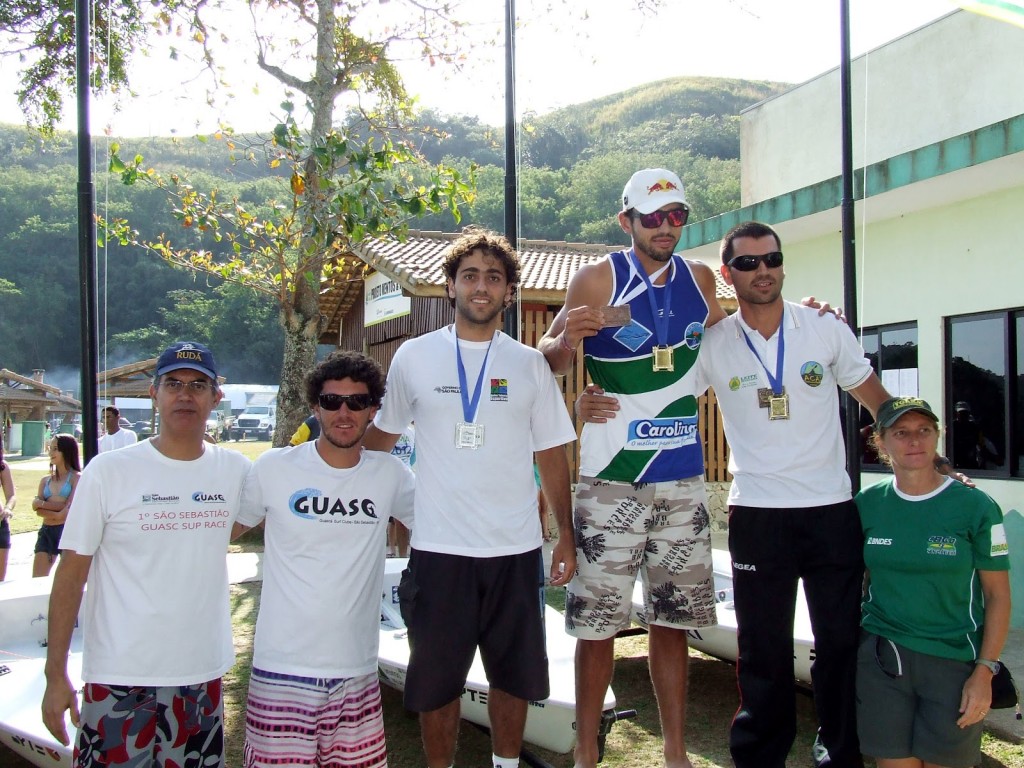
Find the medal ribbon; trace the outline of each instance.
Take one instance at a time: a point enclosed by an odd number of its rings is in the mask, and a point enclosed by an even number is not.
[[[767,368],[765,364],[761,359],[749,338],[748,334],[744,330],[743,337],[749,349],[765,371],[773,392],[777,396],[781,396],[783,392],[782,380],[783,374],[784,348],[784,326],[785,318],[780,324],[776,366],[776,372],[774,376]]]
[[[457,335],[453,332],[457,356],[457,363],[464,420],[469,423],[473,423],[477,412],[482,389],[482,383],[487,364],[490,349],[494,338],[489,342],[471,398],[467,393],[468,387],[467,376],[461,354],[460,344]]]
[[[671,307],[672,292],[671,287],[676,273],[674,262],[672,264],[673,268],[664,286],[664,308],[659,308],[651,280],[636,256],[635,251],[631,249],[630,254],[633,264],[646,286],[654,323],[656,339],[660,347],[668,347],[668,331]],[[662,270],[655,274],[660,274]]]

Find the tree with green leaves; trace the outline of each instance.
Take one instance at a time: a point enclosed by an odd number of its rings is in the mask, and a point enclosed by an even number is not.
[[[300,109],[308,116],[300,126],[294,101],[282,104],[284,115],[271,135],[260,144],[237,146],[228,127],[221,134],[231,150],[250,160],[288,169],[277,201],[263,212],[241,200],[223,196],[216,188],[199,190],[178,173],[162,174],[147,165],[140,154],[122,160],[120,146],[112,148],[111,167],[126,184],[150,184],[165,192],[185,233],[145,239],[126,217],[104,223],[105,234],[123,244],[136,245],[175,265],[240,283],[277,299],[285,333],[277,441],[281,445],[307,414],[302,377],[312,367],[322,325],[319,300],[340,260],[359,242],[370,237],[401,237],[410,218],[447,207],[459,220],[459,206],[471,197],[471,180],[444,165],[428,168],[411,146],[390,140],[391,132],[410,117],[410,105],[397,70],[389,59],[390,49],[415,42],[417,54],[430,61],[452,61],[459,54],[453,36],[459,26],[446,3],[435,0],[398,0],[388,5],[362,0],[264,0],[241,7],[200,0],[152,4],[157,14],[148,23],[171,25],[174,18],[187,20],[187,38],[202,46],[204,58],[214,64],[218,46],[236,44],[241,29],[251,32],[258,67],[301,99]],[[360,139],[336,129],[335,106],[342,96],[354,99],[367,129]],[[428,175],[429,183],[413,183],[412,168]]]

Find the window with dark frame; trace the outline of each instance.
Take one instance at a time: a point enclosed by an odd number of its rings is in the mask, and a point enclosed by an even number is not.
[[[918,331],[916,322],[910,322],[863,328],[862,333],[862,344],[865,354],[882,383],[892,396],[915,396],[919,394],[918,355]],[[870,412],[863,407],[859,408],[861,433],[861,466],[864,471],[888,471],[886,466],[881,463],[870,441],[873,422]]]
[[[1019,477],[1024,475],[1024,458],[1021,454],[1021,440],[1017,437],[1024,428],[1024,394],[1022,388],[1024,373],[1024,309],[1012,310],[946,318],[946,390],[949,394],[945,408],[947,453],[955,466],[969,474],[993,477]]]

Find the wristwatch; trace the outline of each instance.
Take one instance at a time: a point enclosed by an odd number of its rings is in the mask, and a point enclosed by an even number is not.
[[[998,674],[1002,666],[999,661],[994,661],[982,658],[977,658],[974,664],[984,666],[990,670],[993,676]]]

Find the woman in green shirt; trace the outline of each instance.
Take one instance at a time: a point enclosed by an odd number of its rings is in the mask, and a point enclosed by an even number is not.
[[[934,465],[940,432],[937,417],[926,401],[916,398],[892,398],[880,406],[873,439],[879,454],[892,468],[894,477],[862,491],[856,498],[865,538],[864,555],[867,574],[862,609],[863,634],[858,655],[857,692],[858,731],[863,752],[876,758],[879,768],[968,768],[979,763],[982,723],[991,703],[991,682],[1009,628],[1010,600],[1008,552],[1000,507],[985,493],[942,476]]]

